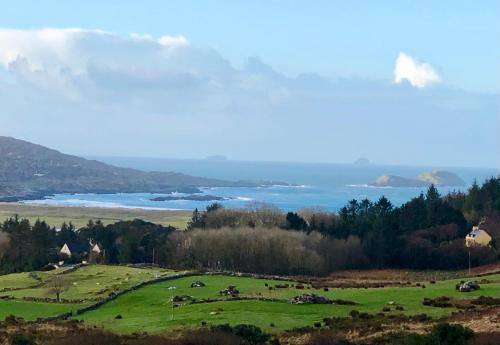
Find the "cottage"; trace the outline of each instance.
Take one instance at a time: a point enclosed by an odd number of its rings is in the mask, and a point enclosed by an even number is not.
[[[480,228],[480,226],[474,226],[472,231],[465,237],[465,243],[467,247],[480,246],[487,246],[491,243],[492,238],[485,230]]]
[[[69,243],[65,243],[62,247],[60,251],[60,254],[69,258],[80,255],[85,255],[86,253],[86,249],[85,247],[78,244]]]
[[[90,240],[88,246],[75,243],[65,243],[59,251],[60,255],[68,259],[72,259],[74,261],[84,260],[94,262],[98,262],[101,255],[101,250],[98,244]]]
[[[100,254],[101,252],[101,250],[97,243],[93,245],[91,250],[93,252],[91,253]]]

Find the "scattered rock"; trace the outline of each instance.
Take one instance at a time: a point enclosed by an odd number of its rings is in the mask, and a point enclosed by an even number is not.
[[[191,283],[190,287],[191,285],[191,288],[205,287],[206,286],[204,282],[203,284],[203,282],[198,280],[199,281],[196,281],[192,283]]]
[[[470,292],[475,291],[480,289],[480,285],[476,282],[470,281],[466,281],[468,282],[465,282],[459,286],[458,291],[463,292]]]
[[[238,295],[239,294],[239,290],[236,287],[236,286],[231,285],[224,289],[219,292],[220,295],[230,296],[234,296],[233,297]]]
[[[301,295],[295,296],[289,299],[289,303],[294,304],[331,304],[332,302],[331,300],[323,296],[319,296],[314,294],[305,294]]]
[[[181,302],[190,301],[194,299],[192,296],[184,295],[177,295],[172,298],[172,302]]]

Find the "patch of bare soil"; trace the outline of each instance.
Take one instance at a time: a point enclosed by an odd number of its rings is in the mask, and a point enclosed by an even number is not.
[[[452,316],[449,320],[450,323],[460,324],[467,327],[471,328],[474,332],[481,333],[485,333],[500,332],[500,306],[494,306],[496,307],[483,308],[479,310],[475,310],[469,311]]]

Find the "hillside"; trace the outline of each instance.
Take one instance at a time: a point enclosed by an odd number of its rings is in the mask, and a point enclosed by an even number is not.
[[[148,172],[127,168],[116,167],[94,160],[90,160],[62,153],[49,148],[13,138],[0,136],[0,201],[16,201],[24,199],[34,199],[57,193],[130,193],[141,192],[168,193],[176,191],[181,192],[193,193],[198,191],[197,187],[232,186],[257,186],[267,183],[259,181],[227,181],[215,179],[191,176],[174,172]]]

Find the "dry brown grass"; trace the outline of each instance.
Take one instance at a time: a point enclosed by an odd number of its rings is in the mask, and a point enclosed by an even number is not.
[[[16,214],[33,222],[38,219],[45,220],[50,226],[60,227],[63,222],[67,223],[72,222],[77,228],[85,226],[89,219],[97,220],[101,220],[105,225],[119,221],[133,220],[137,218],[163,225],[171,225],[184,230],[191,215],[191,211],[177,210],[159,210],[141,209],[119,208],[84,207],[72,206],[55,206],[0,202],[0,221],[1,221]]]

